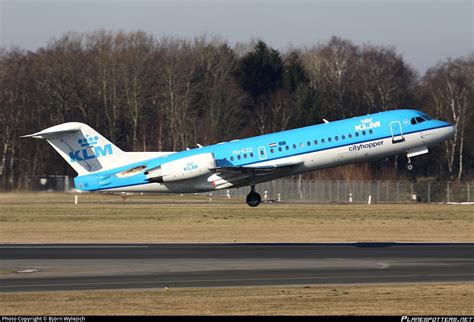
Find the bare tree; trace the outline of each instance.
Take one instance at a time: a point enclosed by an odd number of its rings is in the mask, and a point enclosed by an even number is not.
[[[150,70],[149,66],[154,48],[154,42],[152,36],[142,32],[136,32],[128,35],[127,40],[127,47],[121,53],[124,60],[121,70],[124,82],[124,86],[126,101],[126,105],[129,114],[131,127],[131,141],[133,149],[136,149],[138,140],[137,135],[140,116],[142,109],[145,107],[149,93],[147,86],[149,85]]]
[[[320,97],[319,104],[325,114],[329,114],[327,117],[339,115],[343,118],[354,114],[350,100],[353,87],[352,82],[359,63],[357,47],[353,45],[350,41],[342,39],[338,37],[332,37],[327,44],[321,44],[303,53],[303,61],[310,78],[313,89],[320,93]]]
[[[225,40],[205,35],[191,39],[164,37],[158,40],[144,32],[116,32],[100,30],[92,33],[68,33],[33,52],[0,49],[0,184],[2,188],[16,188],[29,174],[74,174],[56,153],[43,153],[44,143],[36,140],[18,140],[18,136],[68,121],[84,122],[106,131],[106,135],[126,149],[143,150],[151,148],[180,150],[198,143],[208,144],[241,136],[260,134],[313,124],[322,118],[335,119],[392,108],[412,107],[415,93],[421,109],[454,124],[456,131],[455,137],[444,144],[444,158],[427,161],[420,158],[420,168],[428,169],[424,174],[444,177],[447,170],[453,179],[465,179],[472,175],[474,150],[469,143],[474,133],[474,72],[474,53],[467,57],[448,60],[432,68],[420,79],[394,48],[365,45],[359,46],[335,36],[327,42],[301,51],[292,49],[283,55],[259,39],[231,48]],[[353,168],[364,171],[361,177],[370,178],[380,170],[389,168],[386,163],[372,164]]]
[[[16,173],[19,152],[17,149],[18,145],[17,142],[19,135],[18,130],[20,122],[30,99],[28,86],[31,82],[29,76],[30,57],[16,49],[0,56],[0,122],[2,149],[1,148],[0,174],[3,186],[13,189],[22,173]]]
[[[241,110],[245,100],[245,96],[239,87],[233,75],[237,62],[236,56],[228,45],[216,38],[209,40],[204,37],[195,39],[195,50],[200,59],[197,67],[196,78],[199,84],[193,104],[200,110],[203,117],[206,121],[203,123],[200,131],[201,137],[204,132],[203,144],[214,143],[229,138],[237,133],[240,127],[238,117],[242,115]]]
[[[119,120],[122,116],[125,103],[125,96],[123,88],[123,80],[119,71],[120,63],[119,50],[125,46],[125,37],[123,33],[119,33],[115,34],[104,30],[100,30],[86,36],[86,50],[89,54],[91,63],[91,75],[93,79],[94,88],[90,94],[97,97],[96,104],[98,114],[104,114],[106,121],[107,134],[113,142],[116,140],[119,131],[118,126]]]
[[[363,113],[370,113],[381,110],[383,111],[404,106],[408,106],[414,101],[411,97],[416,80],[416,73],[406,64],[401,56],[396,53],[395,48],[391,47],[380,47],[365,45],[361,50],[361,55],[355,85],[359,90],[364,109]]]
[[[460,58],[455,60],[449,60],[434,67],[428,70],[422,81],[423,90],[427,93],[434,110],[434,115],[442,119],[448,120],[453,123],[455,130],[454,138],[445,142],[445,148],[447,164],[449,172],[452,178],[461,179],[463,172],[463,159],[465,144],[465,136],[466,128],[472,118],[474,111],[474,88],[472,85],[472,77],[471,73],[473,69],[474,63],[473,59]],[[454,174],[455,168],[455,163],[457,163],[457,175]]]
[[[161,57],[161,63],[157,70],[157,77],[159,77],[159,84],[155,89],[155,99],[161,107],[168,127],[168,136],[170,140],[171,149],[185,148],[194,143],[196,136],[196,121],[195,119],[197,112],[192,105],[192,99],[197,89],[197,85],[194,79],[196,67],[198,63],[198,58],[194,55],[191,44],[187,41],[162,38],[158,44]]]

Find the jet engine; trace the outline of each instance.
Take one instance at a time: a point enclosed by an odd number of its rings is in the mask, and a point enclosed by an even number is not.
[[[203,153],[201,154],[192,156],[173,161],[167,162],[155,168],[145,171],[145,174],[149,182],[158,182],[158,183],[179,181],[191,179],[211,173],[210,169],[215,167],[215,159],[213,153]]]

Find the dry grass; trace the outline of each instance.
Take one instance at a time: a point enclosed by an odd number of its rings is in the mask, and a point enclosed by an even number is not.
[[[314,242],[393,241],[473,241],[473,206],[412,204],[404,205],[328,205],[306,204],[266,204],[254,209],[247,207],[242,200],[215,200],[210,204],[206,197],[186,196],[133,196],[122,202],[121,197],[99,194],[83,194],[79,196],[80,205],[73,205],[74,194],[20,194],[0,193],[0,242],[233,242]],[[369,315],[474,315],[474,283],[447,283],[425,284],[342,285],[274,287],[208,288],[103,291],[86,291],[0,294],[2,314],[13,315],[223,315],[350,315],[354,314]]]
[[[54,193],[21,194],[3,193],[0,197],[0,242],[6,243],[61,242],[266,242],[322,242],[393,241],[415,242],[430,241],[473,242],[474,206],[466,205],[387,204],[357,205],[285,204],[265,204],[257,208],[250,208],[240,200],[217,200],[209,203],[207,197],[193,196],[132,196],[123,202],[120,196],[100,194],[79,194],[79,205],[74,205],[74,195]]]
[[[412,284],[392,285],[388,284],[370,285],[345,285],[266,287],[216,288],[173,289],[166,291],[162,289],[146,290],[53,292],[0,294],[0,301],[2,305],[2,314],[7,315],[162,315],[465,315],[474,315],[474,283],[439,283],[435,284]]]

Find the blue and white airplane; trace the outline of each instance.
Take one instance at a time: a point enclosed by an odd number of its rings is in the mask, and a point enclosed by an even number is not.
[[[432,119],[424,113],[414,110],[405,109],[388,111],[340,120],[311,126],[206,146],[178,152],[124,152],[86,124],[75,122],[64,123],[24,137],[46,139],[53,147],[74,169],[79,175],[74,179],[76,188],[87,191],[134,192],[171,192],[178,193],[203,192],[247,186],[251,187],[247,200],[248,206],[255,207],[261,203],[261,198],[255,189],[256,184],[279,178],[351,163],[381,158],[406,153],[408,160],[408,170],[414,169],[410,158],[427,153],[429,147],[453,136],[455,128],[449,123]]]

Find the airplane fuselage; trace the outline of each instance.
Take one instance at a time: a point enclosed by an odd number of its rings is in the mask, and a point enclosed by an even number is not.
[[[352,163],[371,160],[399,154],[406,154],[410,157],[428,152],[427,148],[453,136],[454,129],[452,125],[442,121],[430,119],[426,114],[413,110],[393,110],[321,124],[197,148],[146,159],[103,171],[95,171],[75,178],[75,187],[87,191],[96,191],[100,190],[130,192],[201,192],[232,188],[257,184],[278,178]],[[80,162],[86,157],[99,159],[115,153],[111,147],[94,146],[94,149],[73,151],[70,157],[72,162]]]

